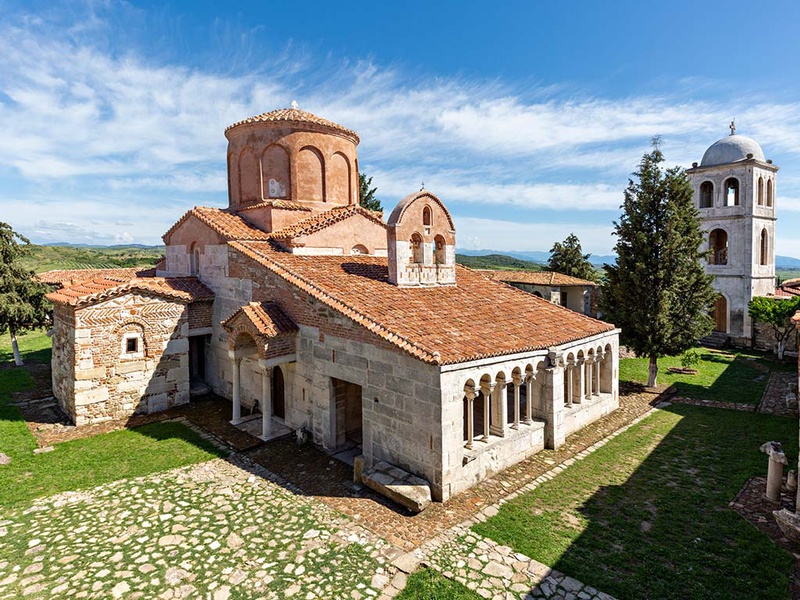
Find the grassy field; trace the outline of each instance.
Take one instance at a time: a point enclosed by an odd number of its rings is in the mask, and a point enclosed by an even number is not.
[[[206,460],[223,454],[193,431],[178,423],[157,423],[130,430],[123,430],[58,444],[53,452],[33,454],[37,444],[23,420],[19,409],[10,403],[14,392],[31,388],[35,383],[25,368],[8,367],[0,369],[0,451],[13,459],[11,463],[0,467],[0,506],[10,506],[27,502],[34,498],[64,491],[88,488],[111,481],[138,476]],[[49,339],[43,333],[36,332],[19,337],[24,361],[49,360]],[[9,339],[5,338],[0,343],[0,359],[6,362],[11,359]]]
[[[681,367],[681,357],[664,357],[658,360],[659,370],[657,379],[659,384],[668,384],[675,387],[679,395],[699,399],[757,404],[760,400],[769,378],[768,370],[796,370],[796,365],[777,363],[764,354],[743,351],[719,352],[700,348],[701,363],[695,367],[700,372],[694,375],[670,373],[667,367]],[[620,380],[643,383],[647,381],[649,360],[645,358],[626,358],[620,360]]]
[[[39,273],[51,270],[66,269],[111,268],[130,267],[146,267],[153,266],[165,252],[165,248],[160,246],[152,247],[126,247],[122,246],[104,247],[43,246],[42,246],[31,244],[29,254],[20,261],[25,267]]]
[[[496,516],[474,527],[477,532],[509,546],[620,599],[650,598],[750,600],[787,598],[793,558],[727,506],[749,476],[766,473],[767,459],[757,448],[766,440],[781,440],[789,456],[789,465],[797,463],[797,424],[795,419],[677,404],[654,414],[540,487],[505,504]]]

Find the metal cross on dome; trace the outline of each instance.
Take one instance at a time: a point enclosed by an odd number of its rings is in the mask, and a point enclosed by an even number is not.
[[[298,109],[299,107],[298,103],[296,100],[292,100],[291,103],[291,108],[294,109]]]
[[[735,120],[736,119],[732,120],[729,126],[731,133],[730,135],[734,135],[735,133],[736,128],[735,125]]]

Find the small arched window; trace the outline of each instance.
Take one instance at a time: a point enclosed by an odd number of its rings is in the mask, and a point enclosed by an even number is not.
[[[713,207],[713,183],[709,181],[706,181],[701,184],[700,189],[700,197],[699,208],[709,208]]]
[[[359,244],[354,246],[351,250],[350,254],[353,255],[365,255],[369,254],[367,248],[363,245]]]
[[[725,206],[739,206],[739,184],[738,179],[731,177],[725,181]]]
[[[426,226],[431,226],[432,224],[432,215],[431,210],[429,206],[425,206],[423,210],[423,225]]]
[[[417,264],[422,264],[424,261],[424,253],[423,242],[422,238],[419,233],[414,233],[411,238],[410,242],[411,250],[411,262]]]
[[[728,262],[728,236],[727,232],[721,229],[714,229],[709,236],[709,249],[711,250],[711,254],[709,258],[709,264],[716,265],[726,265]]]
[[[767,192],[766,203],[767,207],[773,207],[773,183],[771,179],[767,179]]]
[[[759,175],[757,186],[757,203],[760,207],[764,205],[764,185],[763,178]]]
[[[760,265],[769,265],[769,238],[766,229],[762,229],[761,233],[760,248]]]

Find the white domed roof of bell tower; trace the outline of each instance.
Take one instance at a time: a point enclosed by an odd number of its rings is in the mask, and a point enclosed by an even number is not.
[[[766,162],[765,156],[763,150],[757,142],[751,138],[741,135],[733,134],[720,139],[709,147],[704,154],[700,164],[702,167],[719,165],[733,163],[751,158],[762,162]]]

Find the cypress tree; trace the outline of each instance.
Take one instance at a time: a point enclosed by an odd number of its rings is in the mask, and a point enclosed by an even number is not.
[[[680,167],[662,170],[663,157],[655,137],[652,151],[644,155],[625,192],[621,218],[614,222],[617,260],[615,265],[604,265],[606,279],[602,286],[602,305],[606,318],[622,329],[621,341],[633,349],[637,355],[650,357],[648,386],[656,386],[658,357],[676,355],[691,347],[713,328],[709,312],[718,293],[711,286],[712,277],[706,275],[700,261],[706,255],[700,249],[703,238],[689,180]]]

